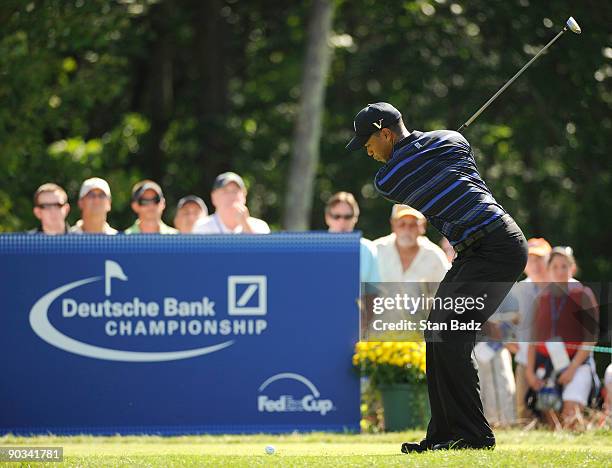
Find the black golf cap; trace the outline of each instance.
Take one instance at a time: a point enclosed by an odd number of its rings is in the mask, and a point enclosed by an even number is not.
[[[363,147],[372,134],[384,128],[386,128],[398,122],[402,118],[401,114],[395,107],[388,103],[384,102],[369,104],[358,113],[354,119],[354,123],[355,135],[346,146],[346,150],[353,151]]]

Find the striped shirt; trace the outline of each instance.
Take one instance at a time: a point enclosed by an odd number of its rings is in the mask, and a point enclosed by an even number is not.
[[[446,130],[439,130],[430,132],[415,131],[395,145],[391,158],[377,173],[375,179],[375,188],[386,198],[394,202],[408,205],[422,212],[429,222],[445,236],[453,246],[461,242],[480,229],[499,218],[507,212],[497,202],[479,174],[471,147],[465,138],[458,132]]]

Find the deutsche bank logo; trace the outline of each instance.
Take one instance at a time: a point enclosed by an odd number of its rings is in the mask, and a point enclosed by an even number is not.
[[[267,276],[244,276],[234,275],[228,277],[228,315],[257,316],[267,315]]]

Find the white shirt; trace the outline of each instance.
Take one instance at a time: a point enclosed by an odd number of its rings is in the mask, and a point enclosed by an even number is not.
[[[200,218],[195,224],[192,231],[195,234],[236,234],[243,233],[243,226],[239,224],[237,227],[232,230],[227,227],[222,221],[220,217],[216,213],[212,215]],[[254,234],[266,234],[270,233],[270,229],[267,223],[259,218],[249,217],[248,222]]]
[[[69,232],[72,234],[86,234],[83,230],[83,220],[79,219],[77,222],[70,230]],[[98,234],[115,235],[119,232],[117,230],[113,228],[107,223],[106,222],[103,228],[103,232]]]
[[[439,247],[424,236],[419,236],[417,242],[419,249],[408,269],[404,271],[400,256],[395,243],[397,235],[393,234],[375,240],[374,243],[377,249],[377,256],[381,282],[428,282],[437,283],[441,281],[450,267],[450,265],[444,252]]]

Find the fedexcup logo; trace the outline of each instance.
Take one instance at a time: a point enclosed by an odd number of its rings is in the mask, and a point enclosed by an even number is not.
[[[93,322],[102,328],[105,338],[129,340],[133,337],[152,337],[177,336],[181,337],[259,335],[268,327],[265,318],[250,319],[236,318],[217,318],[214,301],[206,296],[197,301],[187,301],[172,297],[164,297],[160,302],[144,300],[138,297],[120,301],[111,300],[113,284],[119,281],[127,283],[129,278],[120,264],[107,259],[104,264],[104,276],[95,276],[75,281],[53,289],[40,298],[31,309],[29,319],[32,329],[42,340],[62,350],[87,357],[115,361],[138,362],[157,362],[184,359],[209,354],[231,346],[235,342],[232,338],[210,346],[176,351],[130,351],[95,345],[67,336],[49,321],[49,309],[58,301],[60,306],[62,323],[81,321]],[[96,301],[80,301],[68,296],[82,286],[104,281],[104,299]],[[256,299],[261,302],[265,300],[265,287]],[[234,282],[236,277],[228,277],[228,287]],[[265,285],[265,277],[253,277]],[[248,295],[255,296],[256,288],[252,287]],[[243,315],[253,314],[251,309],[247,309]],[[252,302],[251,298],[242,300],[245,304]],[[241,315],[239,310],[233,310],[233,315]],[[258,315],[267,314],[264,309]]]
[[[257,401],[258,412],[278,413],[295,412],[305,412],[318,413],[323,416],[335,409],[332,400],[320,398],[320,392],[312,382],[302,375],[295,373],[279,373],[269,378],[261,384]],[[294,394],[281,394],[276,398],[272,398],[267,395],[261,393],[274,383],[284,380],[291,380],[299,382],[305,387],[307,391],[304,395],[298,396]],[[277,388],[277,394],[279,393]]]

